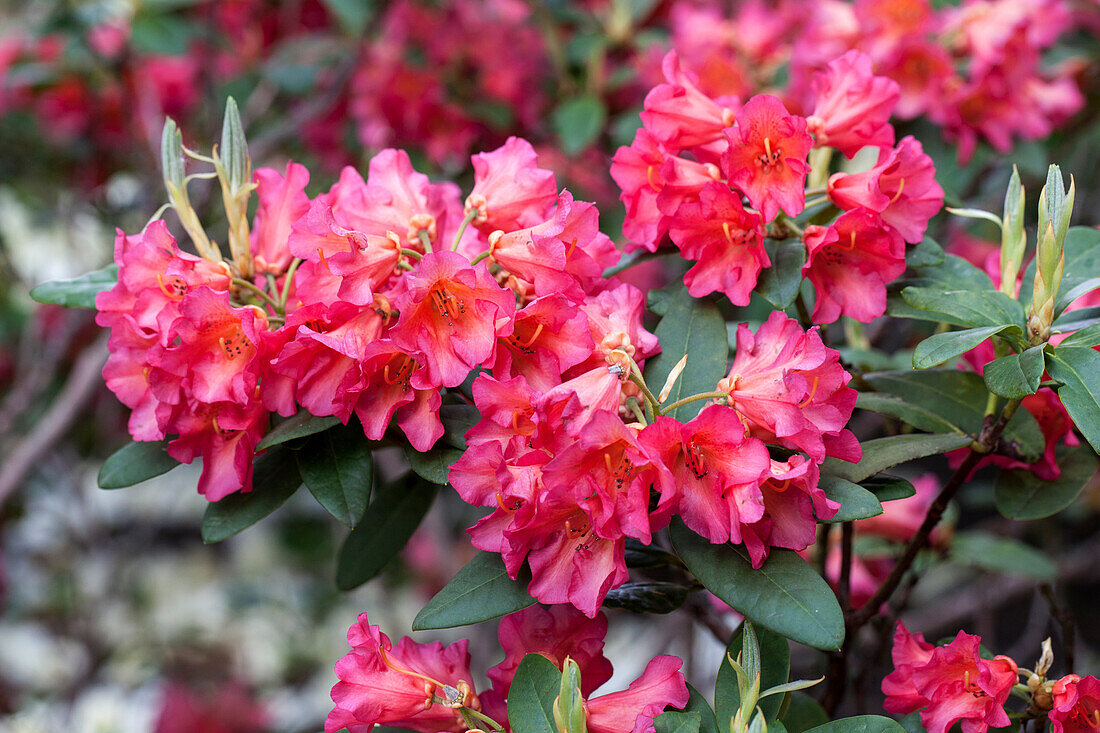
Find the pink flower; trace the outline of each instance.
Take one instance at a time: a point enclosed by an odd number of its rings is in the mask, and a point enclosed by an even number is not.
[[[1093,733],[1100,725],[1100,680],[1092,676],[1081,677],[1071,674],[1056,681],[1052,689],[1054,707],[1048,713],[1053,733]]]
[[[676,50],[672,50],[664,57],[662,68],[666,82],[655,87],[646,95],[641,116],[645,129],[668,147],[690,148],[720,140],[724,129],[732,125],[740,101],[735,98],[723,98],[721,103],[707,95],[699,89],[697,76],[682,69]]]
[[[763,93],[749,99],[737,115],[737,128],[725,131],[731,147],[722,157],[722,167],[730,184],[744,191],[753,207],[760,211],[764,221],[771,221],[781,209],[791,216],[800,214],[805,205],[804,186],[809,167],[805,160],[814,142],[806,130],[806,119],[789,114],[778,98]]]
[[[599,696],[586,701],[587,726],[590,733],[622,733],[629,731],[636,733],[650,733],[654,730],[653,719],[668,707],[683,708],[690,697],[681,669],[683,663],[679,658],[661,654],[650,661],[642,675],[630,684],[627,690]]]
[[[956,722],[961,720],[962,733],[983,733],[990,727],[1002,727],[1010,724],[1003,706],[1019,677],[1015,661],[1000,655],[991,660],[983,659],[979,653],[980,638],[961,631],[953,641],[940,648],[925,642],[921,634],[911,634],[900,621],[895,634],[892,656],[895,670],[883,680],[882,690],[886,697],[884,708],[891,713],[906,714],[921,709],[921,720],[928,733],[945,733]]]
[[[367,438],[380,441],[394,415],[413,448],[422,452],[430,449],[445,431],[439,418],[441,398],[438,388],[418,377],[426,371],[426,357],[416,352],[407,352],[390,339],[378,339],[367,344],[357,358],[362,381],[355,395],[359,398],[353,407],[363,426]]]
[[[510,335],[499,340],[492,372],[499,380],[522,374],[533,390],[545,391],[561,383],[561,376],[565,371],[588,358],[592,353],[593,348],[588,319],[577,307],[559,295],[547,295],[534,300],[515,313],[514,328]]]
[[[671,491],[661,495],[661,505],[668,504],[678,513],[689,528],[717,544],[742,541],[741,526],[760,520],[764,513],[763,497],[760,492],[760,482],[768,473],[771,462],[766,446],[760,441],[748,436],[736,412],[723,405],[710,405],[688,423],[682,424],[669,417],[661,417],[642,431],[640,440],[657,454],[672,475]]]
[[[884,223],[897,231],[906,242],[915,244],[921,242],[929,220],[942,209],[944,190],[935,180],[935,170],[931,158],[924,153],[921,144],[911,136],[907,136],[893,149],[881,149],[876,167],[863,173],[848,175],[838,173],[829,178],[829,199],[846,210],[862,207],[879,213]]]
[[[715,291],[724,292],[734,305],[747,305],[761,269],[772,264],[763,246],[764,230],[759,214],[744,210],[740,196],[724,184],[710,181],[700,191],[698,201],[682,203],[670,220],[670,236],[685,258],[698,261],[683,277],[692,297],[701,297]]]
[[[848,461],[858,461],[861,454],[858,444],[845,428],[855,404],[856,391],[846,386],[851,376],[839,364],[839,355],[835,350],[825,347],[815,330],[803,331],[798,322],[779,311],[774,311],[754,335],[744,323],[738,326],[735,358],[728,376],[720,381],[717,389],[728,393],[727,402],[738,412],[753,437],[806,452],[815,463],[824,460],[826,455],[834,455]]]
[[[247,688],[239,682],[230,680],[226,683],[220,681],[206,689],[193,687],[177,682],[171,682],[164,689],[153,733],[254,733],[261,733],[269,729],[269,715]]]
[[[866,324],[883,314],[886,308],[886,284],[903,274],[906,266],[904,241],[894,230],[885,226],[878,214],[862,207],[841,215],[829,228],[812,225],[806,228],[804,235],[809,257],[802,271],[814,286],[816,297],[812,318],[815,323],[831,323],[844,314]]]
[[[479,709],[479,701],[472,690],[468,641],[463,639],[445,648],[441,643],[419,644],[404,636],[395,647],[378,626],[370,625],[365,612],[348,631],[347,640],[353,649],[337,663],[335,671],[340,681],[332,688],[331,696],[335,706],[325,721],[325,733],[334,733],[346,727],[352,733],[368,733],[377,723],[426,733],[462,732],[468,729],[457,710],[433,701],[435,697],[454,700],[464,706]]]
[[[415,387],[441,386],[452,387],[462,383],[472,369],[493,358],[498,337],[511,333],[515,301],[513,295],[498,286],[483,264],[471,267],[465,258],[455,252],[443,251],[425,255],[416,268],[401,279],[392,302],[401,315],[389,336],[399,348],[424,354],[426,368]]]
[[[179,434],[178,438],[169,443],[167,451],[175,460],[189,464],[197,457],[203,458],[203,466],[198,485],[198,492],[209,501],[217,501],[232,493],[239,491],[247,492],[252,490],[253,462],[255,447],[266,433],[268,414],[257,402],[243,408],[231,402],[212,404],[192,401],[187,404],[183,413],[173,420],[171,430]]]
[[[813,86],[816,99],[813,111],[807,119],[808,131],[815,136],[815,145],[835,147],[851,159],[864,146],[892,147],[895,139],[894,130],[889,121],[891,113],[899,98],[899,85],[891,79],[873,74],[871,57],[857,50],[851,50],[829,63],[825,71],[814,75]]]
[[[801,551],[815,542],[818,519],[826,520],[834,516],[839,509],[839,504],[827,498],[818,486],[819,474],[817,464],[797,454],[782,462],[772,460],[768,476],[759,486],[764,511],[761,519],[742,529],[743,539],[754,568],[759,568],[769,556],[771,546]]]
[[[293,223],[308,212],[311,204],[304,190],[309,180],[309,173],[304,166],[288,162],[285,177],[272,168],[257,169],[254,175],[258,207],[252,231],[251,247],[257,272],[264,273],[283,274],[293,257],[288,247],[288,241]]]
[[[471,157],[474,169],[474,186],[465,203],[466,211],[476,209],[478,213],[471,223],[486,235],[498,229],[508,232],[532,226],[544,221],[557,200],[557,187],[554,172],[536,167],[537,155],[529,142],[521,138],[509,137],[503,146],[490,152],[479,153]]]

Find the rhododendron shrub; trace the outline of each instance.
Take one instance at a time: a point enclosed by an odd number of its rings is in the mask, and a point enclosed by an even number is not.
[[[925,236],[946,197],[922,142],[893,128],[904,93],[863,51],[840,48],[812,76],[806,105],[792,104],[797,88],[741,96],[711,93],[674,50],[663,58],[663,81],[645,96],[635,137],[609,163],[625,209],[621,239],[600,227],[606,208],[573,196],[526,138],[473,154],[468,187],[420,173],[405,150],[385,149],[326,183],[295,161],[253,171],[240,115],[230,99],[220,144],[207,155],[186,148],[172,119],[163,126],[161,160],[169,214],[116,239],[114,266],[35,291],[41,300],[93,306],[109,335],[104,381],[130,412],[131,443],[110,459],[100,478],[105,488],[129,485],[199,458],[197,489],[206,499],[203,540],[218,542],[261,520],[305,486],[325,511],[351,529],[337,559],[336,584],[346,591],[372,579],[402,550],[438,495],[465,518],[469,562],[424,606],[411,624],[417,632],[499,620],[500,661],[468,643],[392,639],[363,612],[347,633],[350,651],[338,662],[325,733],[369,731],[378,725],[417,731],[752,732],[798,726],[800,713],[850,729],[902,730],[888,717],[843,718],[852,667],[873,653],[870,629],[896,626],[892,671],[882,683],[886,713],[918,716],[928,733],[977,733],[1024,718],[1082,730],[1097,718],[1098,691],[1092,677],[1047,678],[1049,658],[1029,671],[1005,656],[988,657],[972,634],[935,647],[899,620],[923,569],[938,562],[1047,577],[1054,566],[1027,543],[943,521],[951,502],[981,470],[993,475],[992,505],[1013,521],[1045,518],[1071,505],[1095,471],[1100,435],[1100,335],[1093,310],[1075,303],[1095,290],[1100,272],[1100,232],[1069,225],[1077,192],[1052,165],[1039,200],[1034,256],[1026,263],[1025,191],[1014,173],[1001,215],[961,208],[1001,229],[1002,241],[993,277]],[[641,614],[690,612],[727,645],[712,703],[688,686],[683,659],[655,652],[640,662],[633,681],[606,692],[613,662],[604,655],[610,608]],[[210,226],[190,203],[195,166],[220,189],[225,226]],[[815,702],[802,693],[822,681],[791,679],[791,642],[828,669]]]

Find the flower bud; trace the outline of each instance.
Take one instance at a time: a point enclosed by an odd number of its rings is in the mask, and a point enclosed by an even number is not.
[[[181,134],[176,123],[170,118],[166,118],[162,131],[161,148],[161,157],[162,173],[170,198],[176,197],[184,188],[185,165]]]
[[[1032,299],[1028,312],[1028,330],[1030,342],[1034,345],[1047,340],[1054,317],[1054,307],[1062,279],[1065,261],[1064,244],[1068,231],[1075,195],[1075,187],[1072,177],[1068,193],[1063,190],[1063,181],[1059,168],[1053,164],[1049,170],[1046,184],[1041,192],[1038,210],[1039,222],[1036,252],[1036,272]]]
[[[250,175],[250,164],[247,146],[237,104],[233,97],[228,97],[226,106],[219,152],[219,157],[225,170],[227,182],[231,191],[236,191],[249,182]]]
[[[585,703],[580,690],[581,681],[580,670],[575,661],[567,657],[563,666],[562,680],[559,695],[555,700],[553,708],[555,723],[559,733],[587,733]]]
[[[1015,298],[1016,281],[1026,248],[1026,235],[1024,227],[1025,190],[1020,181],[1018,170],[1015,166],[1006,192],[1002,222],[1001,279],[1001,291]]]
[[[1041,648],[1041,656],[1034,669],[1036,674],[1045,679],[1046,674],[1049,670],[1053,663],[1054,659],[1051,640],[1048,636],[1042,643]]]

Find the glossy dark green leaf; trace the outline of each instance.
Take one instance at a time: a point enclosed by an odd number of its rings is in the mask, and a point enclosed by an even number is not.
[[[270,514],[283,504],[295,493],[302,484],[293,452],[285,448],[271,449],[256,460],[254,466],[252,491],[247,493],[235,493],[207,506],[202,521],[202,540],[207,543],[219,542],[254,524]]]
[[[755,291],[776,308],[781,310],[790,306],[796,298],[803,278],[801,270],[806,261],[806,247],[800,239],[777,240],[765,240],[765,249],[773,265],[761,271]]]
[[[977,435],[982,426],[988,393],[980,374],[958,369],[934,369],[921,371],[876,372],[864,375],[864,380],[881,392],[893,395],[915,405],[923,406],[948,422],[961,428],[971,435]],[[1004,431],[1002,438],[1030,463],[1038,460],[1045,449],[1046,442],[1036,421],[1028,410],[1018,410]]]
[[[654,720],[655,733],[699,733],[701,725],[701,714],[695,711],[691,712],[667,711],[657,716]]]
[[[822,466],[822,475],[836,476],[857,483],[885,470],[917,459],[940,454],[969,445],[972,441],[969,436],[953,434],[909,434],[905,435],[890,436],[862,442],[863,456],[860,462],[855,464],[829,457]]]
[[[529,653],[523,658],[518,666],[510,688],[507,703],[508,717],[511,729],[519,733],[559,733],[553,717],[553,704],[560,691],[561,671],[545,657],[536,653]]]
[[[994,325],[940,333],[931,336],[918,343],[913,354],[913,366],[917,369],[926,369],[937,366],[955,358],[974,348],[989,338],[1011,328],[1019,330],[1019,326]]]
[[[555,109],[552,115],[553,127],[565,155],[575,155],[595,142],[605,124],[607,113],[604,103],[597,97],[587,94],[564,102]]]
[[[697,712],[700,716],[700,722],[699,733],[719,733],[715,715],[713,710],[705,698],[688,682],[689,700],[683,711],[686,712]]]
[[[134,441],[124,446],[109,457],[101,467],[97,479],[99,487],[103,489],[116,489],[128,487],[166,473],[180,464],[167,453],[167,441],[153,442],[138,442]]]
[[[912,483],[903,478],[884,473],[861,480],[860,485],[873,493],[880,502],[893,501],[908,498],[916,494],[916,490]]]
[[[953,561],[960,564],[1002,574],[1021,575],[1041,580],[1050,581],[1055,578],[1057,570],[1055,564],[1042,552],[1018,540],[977,531],[956,532],[953,538],[950,557]]]
[[[797,691],[791,694],[786,710],[781,714],[779,719],[785,726],[789,733],[803,733],[812,728],[823,725],[828,722],[828,715],[817,701],[806,693]]]
[[[882,514],[884,509],[877,497],[865,488],[849,481],[835,476],[822,476],[818,486],[823,490],[827,498],[840,503],[840,508],[834,516],[828,519],[820,519],[820,521],[832,523],[864,519]]]
[[[1016,520],[1034,520],[1053,515],[1070,505],[1078,496],[1097,469],[1096,455],[1085,445],[1074,446],[1059,446],[1055,457],[1062,472],[1057,479],[1049,480],[1039,479],[1030,469],[1002,470],[997,476],[994,486],[994,499],[996,507],[1005,517]]]
[[[789,675],[790,661],[789,643],[785,637],[761,626],[755,626],[759,650],[761,682],[759,690],[786,683]],[[728,722],[736,713],[741,704],[737,675],[724,655],[720,664],[715,686],[715,716],[717,720]],[[759,705],[769,723],[777,718],[782,700],[782,694],[760,700]],[[732,638],[726,650],[730,658],[737,660],[742,651],[743,629],[739,629]]]
[[[773,549],[768,559],[760,569],[753,570],[745,548],[728,545],[714,545],[692,532],[676,518],[669,529],[676,550],[687,567],[706,588],[755,623],[791,639],[815,648],[830,650],[838,649],[844,638],[844,619],[838,603],[830,587],[805,560],[790,550]]]
[[[1052,333],[1064,333],[1092,327],[1100,326],[1100,306],[1075,309],[1064,313],[1056,319],[1052,325]]]
[[[421,453],[408,445],[404,445],[404,454],[414,472],[426,480],[439,485],[447,485],[449,478],[449,468],[464,454],[462,449],[438,444],[427,452]]]
[[[838,719],[810,729],[805,733],[905,733],[904,729],[894,720],[882,716],[864,715]]]
[[[637,613],[667,614],[682,606],[687,596],[688,588],[678,583],[655,581],[630,581],[609,591],[604,600],[604,606],[618,608]]]
[[[659,548],[654,545],[645,545],[635,538],[627,537],[625,541],[625,548],[624,553],[626,565],[631,568],[655,567],[666,565],[679,565],[680,561],[678,557]]]
[[[932,432],[963,432],[961,428],[952,424],[924,406],[912,403],[895,396],[872,392],[859,392],[855,407],[898,419],[921,430]]]
[[[257,452],[274,446],[323,431],[340,424],[340,419],[332,416],[322,417],[316,417],[303,410],[281,422],[268,432],[256,447]]]
[[[1069,288],[1064,285],[1060,287],[1055,306],[1055,313],[1060,314],[1077,299],[1100,288],[1100,277],[1094,277],[1084,280],[1076,281],[1071,281]]]
[[[515,580],[509,577],[499,554],[482,551],[461,569],[444,588],[439,591],[417,615],[412,624],[413,630],[449,628],[477,623],[502,616],[525,608],[535,603],[526,590],[531,574],[525,565]]]
[[[1072,346],[1087,347],[1092,347],[1100,344],[1100,321],[1096,324],[1084,327],[1072,333],[1061,342],[1060,347],[1068,347]]]
[[[942,247],[932,238],[927,236],[915,246],[907,249],[906,260],[908,266],[915,269],[936,267],[944,263],[946,255]]]
[[[95,309],[95,298],[98,293],[113,288],[117,281],[118,265],[112,264],[101,269],[90,272],[71,280],[60,280],[43,283],[30,290],[30,295],[36,302],[72,307]]]
[[[1085,346],[1058,347],[1047,359],[1047,368],[1052,378],[1062,384],[1058,391],[1058,395],[1074,423],[1095,450],[1100,452],[1100,389],[1100,352]]]
[[[357,527],[348,535],[339,552],[337,560],[336,583],[341,590],[350,590],[375,577],[404,546],[431,506],[437,491],[436,484],[416,479],[393,483],[376,489],[370,506]]]
[[[303,448],[296,451],[298,466],[303,482],[314,497],[334,518],[353,529],[364,514],[369,503],[373,478],[373,464],[370,445],[357,424],[328,430],[311,436]]]
[[[719,310],[713,303],[691,297],[682,285],[672,291],[665,303],[665,313],[655,330],[662,347],[661,353],[649,360],[646,366],[646,382],[655,394],[661,390],[669,374],[684,355],[688,355],[686,365],[664,404],[670,404],[686,396],[716,390],[718,381],[726,376],[728,345],[725,322]],[[691,420],[705,405],[706,401],[697,401],[676,409],[671,415],[681,421]]]
[[[442,439],[447,444],[460,449],[466,449],[465,434],[480,421],[480,414],[476,406],[465,404],[444,404],[440,410],[440,419],[444,427],[444,435]]]
[[[993,289],[977,290],[943,290],[935,288],[910,286],[901,291],[902,299],[911,307],[926,314],[922,319],[946,323],[966,328],[1015,324],[1022,328],[1024,318],[1023,307],[1014,299]],[[987,277],[986,288],[991,288]]]
[[[1020,399],[1036,392],[1045,368],[1044,345],[1039,345],[1028,349],[1020,354],[1012,354],[995,359],[984,366],[983,378],[988,389],[998,395],[1011,399]]]

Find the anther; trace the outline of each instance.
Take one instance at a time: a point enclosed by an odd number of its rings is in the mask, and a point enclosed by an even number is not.
[[[820,377],[815,376],[812,381],[812,384],[810,392],[808,396],[798,404],[798,408],[804,408],[813,400],[820,381]]]

